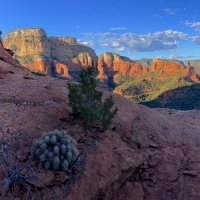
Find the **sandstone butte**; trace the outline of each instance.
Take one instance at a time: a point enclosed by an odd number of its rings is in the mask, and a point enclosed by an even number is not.
[[[43,29],[37,28],[30,28],[28,29],[22,29],[16,30],[6,34],[3,43],[5,47],[12,50],[15,54],[15,58],[17,58],[23,66],[31,70],[39,71],[44,72],[50,75],[50,74],[54,73],[52,71],[53,68],[57,77],[72,78],[68,73],[68,69],[70,71],[79,70],[83,67],[88,66],[96,66],[97,60],[96,54],[94,50],[84,45],[77,42],[75,38],[71,37],[48,37]],[[56,64],[55,66],[55,62],[61,63],[60,65]]]
[[[11,146],[14,142],[10,140],[11,136],[16,139],[20,132],[23,138],[22,143],[17,143],[17,147],[21,144],[21,154],[13,154],[13,160],[16,155],[21,164],[27,161],[31,147],[34,138],[39,138],[43,132],[55,130],[66,130],[71,136],[77,140],[79,150],[85,149],[81,157],[80,166],[77,166],[74,174],[66,174],[62,172],[56,173],[49,171],[38,170],[37,166],[33,166],[35,171],[34,177],[38,177],[39,184],[30,180],[26,181],[33,193],[27,194],[27,190],[17,184],[13,194],[15,199],[49,199],[84,200],[96,199],[109,200],[187,200],[200,199],[200,110],[182,111],[163,109],[151,109],[142,105],[135,104],[122,96],[112,93],[115,103],[119,110],[113,121],[111,128],[104,133],[100,133],[97,128],[87,132],[82,126],[78,125],[70,113],[71,111],[66,103],[68,94],[65,80],[55,79],[49,76],[41,76],[36,73],[32,73],[27,69],[20,65],[4,48],[0,47],[0,85],[1,89],[0,98],[0,113],[1,143],[2,141],[2,129],[7,139]],[[10,199],[11,195],[8,190],[2,197],[4,184],[0,182],[0,199]],[[8,178],[0,164],[0,179]],[[111,93],[108,91],[103,91],[104,97],[108,97]]]

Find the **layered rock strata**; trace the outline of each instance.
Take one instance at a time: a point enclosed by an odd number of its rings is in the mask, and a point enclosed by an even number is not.
[[[157,71],[157,70],[162,68],[164,72],[165,73],[169,75],[171,75],[177,73],[177,72],[182,70],[186,68],[185,67],[179,63],[163,60],[155,59],[154,59],[153,60],[151,68],[152,73],[153,72]]]
[[[159,79],[163,79],[167,77],[166,75],[173,75],[182,71],[186,69],[186,73],[184,73],[183,78],[185,80],[193,81],[195,82],[199,82],[199,79],[195,72],[194,67],[189,66],[187,67],[180,63],[166,60],[154,59],[153,60],[151,64],[151,67],[147,66],[142,66],[142,64],[132,61],[128,58],[120,56],[114,53],[106,52],[105,53],[100,55],[98,58],[98,69],[99,73],[97,78],[102,79],[108,79],[108,77],[114,77],[115,78],[120,75],[127,77],[131,77],[130,78],[142,75],[148,73],[149,71],[154,72],[155,72],[160,69],[160,74],[158,74],[157,78]]]
[[[51,74],[51,69],[59,65],[54,65],[54,61],[61,63],[63,67],[61,71],[60,69],[61,64],[58,69],[54,68],[56,72],[60,71],[62,73],[57,75],[64,77],[68,78],[68,69],[73,71],[78,70],[83,66],[96,66],[97,58],[96,54],[94,50],[84,45],[77,43],[76,38],[70,37],[48,37],[44,30],[39,28],[31,28],[27,29],[21,29],[13,31],[7,34],[6,35],[3,42],[4,46],[14,51],[15,55],[15,58],[19,60],[22,65],[31,70],[36,70],[46,72],[47,74]],[[66,72],[62,72],[66,70]]]
[[[133,77],[149,70],[149,69],[147,66],[143,69],[142,65],[138,63],[131,61],[129,58],[117,55],[118,54],[108,52],[104,52],[106,53],[100,55],[98,58],[98,69],[99,73],[98,78],[105,78],[113,76],[117,77],[117,76],[121,75],[129,77]]]

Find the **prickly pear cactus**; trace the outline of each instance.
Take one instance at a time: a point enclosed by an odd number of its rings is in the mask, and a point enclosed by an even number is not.
[[[43,134],[40,139],[35,139],[33,143],[32,150],[32,154],[39,162],[41,167],[47,170],[64,171],[68,171],[71,167],[73,163],[77,158],[79,154],[79,152],[77,148],[76,147],[76,142],[71,136],[67,135],[67,131],[62,131],[60,132],[56,130],[55,131],[44,133]]]

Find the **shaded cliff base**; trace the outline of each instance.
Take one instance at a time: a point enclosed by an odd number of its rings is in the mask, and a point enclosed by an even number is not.
[[[167,108],[181,110],[192,110],[194,109],[199,110],[200,108],[200,84],[194,84],[190,86],[181,87],[174,90],[170,90],[163,93],[156,98],[154,100],[141,103],[142,104],[147,106],[151,108]]]

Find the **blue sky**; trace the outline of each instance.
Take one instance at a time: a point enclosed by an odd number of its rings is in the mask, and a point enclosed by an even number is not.
[[[1,13],[0,28],[3,32],[3,38],[6,33],[16,29],[25,28],[43,28],[46,32],[48,36],[71,36],[76,37],[79,42],[87,45],[93,48],[98,55],[106,51],[118,53],[120,55],[126,56],[132,59],[153,58],[188,60],[200,59],[200,0],[120,0],[55,0],[1,0]]]

